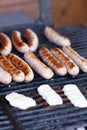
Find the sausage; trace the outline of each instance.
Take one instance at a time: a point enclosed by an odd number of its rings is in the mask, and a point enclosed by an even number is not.
[[[39,43],[39,41],[37,35],[30,29],[25,29],[23,33],[24,37],[27,38],[30,51],[34,52],[35,51],[37,50]]]
[[[10,53],[12,50],[12,44],[10,39],[6,34],[2,33],[0,33],[0,45],[1,43],[0,47],[0,51],[1,55],[7,56],[9,53],[10,55]]]
[[[21,82],[24,81],[25,75],[24,77],[24,73],[20,70],[18,70],[15,66],[14,67],[10,61],[8,61],[8,59],[4,56],[0,56],[0,66],[5,70],[12,75],[13,80],[17,82]]]
[[[32,52],[29,51],[24,54],[24,58],[29,65],[40,75],[45,79],[49,79],[53,77],[54,74],[52,70],[42,62],[41,62],[39,58],[37,58],[35,54]]]
[[[74,76],[78,75],[79,71],[79,67],[66,55],[63,51],[58,48],[53,48],[52,47],[51,52],[60,62],[66,66],[67,70],[70,75]]]
[[[29,49],[29,45],[28,47],[27,43],[23,42],[23,40],[21,38],[21,33],[18,31],[14,31],[12,34],[12,42],[17,51],[21,52],[19,53],[24,53],[28,51]]]
[[[87,73],[87,59],[86,59],[78,54],[77,52],[70,47],[69,46],[65,46],[64,48],[63,46],[63,51],[76,63],[83,72]]]
[[[56,44],[56,45],[63,46],[67,46],[65,45],[70,46],[71,44],[71,43],[69,39],[70,38],[65,37],[61,35],[52,28],[47,26],[46,28],[45,26],[44,33],[46,37],[47,39],[48,37],[48,40]]]
[[[25,82],[28,82],[33,80],[34,76],[34,74],[32,70],[26,62],[16,55],[12,53],[9,53],[11,54],[7,56],[7,59],[10,60],[11,63],[16,67],[24,72],[25,76]]]
[[[6,84],[7,84],[11,83],[12,79],[12,76],[6,71],[2,68],[0,66],[0,82]]]
[[[56,74],[61,75],[62,76],[67,74],[67,70],[66,67],[57,60],[46,47],[42,47],[39,51],[39,53],[44,62],[54,70]]]

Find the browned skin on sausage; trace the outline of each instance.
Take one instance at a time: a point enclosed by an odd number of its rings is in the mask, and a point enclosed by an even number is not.
[[[23,34],[24,36],[28,41],[29,50],[32,52],[35,52],[37,49],[39,45],[39,40],[37,34],[32,30],[27,28],[27,29],[24,30]]]
[[[21,82],[24,81],[25,77],[24,73],[20,70],[15,67],[5,56],[0,56],[0,66],[5,70],[12,75],[13,80],[17,82]]]
[[[0,44],[1,42],[0,48],[1,46],[0,50],[5,49],[5,48],[8,44],[8,41],[5,35],[4,34],[0,34]],[[3,45],[3,43],[4,43],[4,44]]]
[[[52,47],[51,52],[60,62],[66,66],[67,70],[70,75],[75,76],[79,73],[79,67],[75,64],[73,60],[66,55],[63,51],[58,48],[53,48]]]
[[[59,55],[61,57],[62,61],[66,61],[68,66],[69,66],[70,70],[71,69],[76,66],[71,62],[70,63],[70,59],[66,56],[64,56],[58,48],[52,48],[51,51],[55,51],[56,55]]]
[[[26,77],[29,73],[33,73],[33,72],[27,63],[21,59],[21,58],[16,55],[12,53],[9,53],[11,54],[7,56],[7,59],[11,61],[13,65],[14,65],[19,69],[23,71]]]
[[[44,32],[45,36],[49,39],[48,40],[60,46],[66,46],[66,45],[70,46],[71,44],[69,38],[68,38],[64,36],[63,36],[57,32],[52,28],[48,26],[46,28],[45,26]]]
[[[78,54],[74,49],[73,51],[73,48],[69,46],[65,46],[64,48],[63,46],[63,51],[77,64],[80,68],[82,71],[87,73],[87,59],[86,59]]]
[[[13,44],[17,51],[22,52],[20,53],[24,53],[28,51],[29,50],[29,46],[24,42],[23,41],[21,38],[21,33],[18,31],[14,31],[12,34],[12,40]]]
[[[33,45],[33,41],[34,39],[31,33],[32,32],[27,31],[27,29],[25,29],[23,33],[26,38],[28,38],[29,42],[29,46],[32,46]]]
[[[83,63],[85,60],[86,59],[84,59],[74,50],[73,49],[73,48],[67,46],[64,48],[68,48],[68,52],[69,50],[72,55],[73,53],[73,55],[78,57],[78,59],[81,59]]]
[[[20,71],[21,70],[17,70],[10,62],[10,60],[9,62],[5,56],[0,56],[0,66],[5,69],[5,70],[11,74],[17,73],[15,74],[18,75],[19,75]]]
[[[10,38],[5,34],[4,33],[0,33],[0,51],[1,55],[7,56],[9,53],[10,55],[10,53],[12,49],[12,44]]]
[[[24,65],[24,63],[21,59],[17,59],[14,54],[11,53],[11,54],[7,56],[7,59],[11,61],[13,65],[17,66],[16,67],[21,69],[25,74],[26,76],[29,72],[29,68],[28,70],[25,63]]]
[[[33,69],[40,75],[44,78],[47,79],[48,79],[52,78],[54,74],[52,70],[46,65],[42,62],[41,61],[35,54],[30,51],[27,51],[24,55],[25,62],[26,60],[27,62],[31,67]]]
[[[18,35],[16,31],[15,30],[12,34],[12,41],[18,44],[15,45],[21,48],[24,46],[24,43],[20,37],[18,37]]]
[[[61,75],[65,75],[67,72],[65,66],[58,61],[50,52],[47,48],[43,47],[39,50],[40,55],[44,61],[45,62],[51,67],[52,67],[52,68],[57,74]],[[64,69],[64,73],[61,69],[63,68]],[[60,72],[61,71],[61,74]]]
[[[52,55],[49,55],[48,49],[47,51],[45,47],[44,47],[40,49],[40,53],[42,56],[45,62],[45,58],[46,59],[52,63],[54,63],[53,66],[57,68],[60,68],[64,66],[59,62],[56,60],[55,59]]]

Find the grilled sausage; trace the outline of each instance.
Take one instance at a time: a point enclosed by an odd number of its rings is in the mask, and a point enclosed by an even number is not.
[[[51,53],[47,48],[43,47],[39,50],[39,53],[44,62],[54,70],[56,74],[61,75],[61,76],[66,75],[67,71],[66,67],[57,60]]]
[[[17,51],[21,52],[19,53],[24,53],[28,51],[29,50],[29,46],[24,42],[23,41],[21,38],[21,33],[18,31],[14,31],[12,34],[12,40],[13,44]]]
[[[37,50],[39,43],[39,41],[37,35],[30,29],[25,29],[23,33],[26,38],[28,39],[28,43],[30,51],[34,52],[35,51]]]
[[[21,82],[24,81],[25,75],[24,77],[24,73],[20,70],[18,70],[15,66],[14,67],[10,61],[8,61],[8,59],[4,56],[0,56],[0,66],[5,70],[12,75],[13,80],[17,82]],[[3,78],[3,77],[2,76],[2,78]]]
[[[26,62],[16,55],[12,53],[9,53],[11,54],[7,56],[7,59],[10,60],[13,65],[24,72],[25,76],[25,82],[28,82],[33,80],[34,76],[34,74],[32,70]]]
[[[66,55],[63,51],[58,48],[53,48],[52,47],[51,52],[61,63],[65,65],[67,69],[69,74],[73,76],[76,76],[79,72],[79,67]]]
[[[27,51],[24,55],[24,58],[28,63],[37,73],[43,77],[43,78],[48,79],[52,78],[54,74],[53,71],[42,62],[41,62],[39,58],[37,58],[33,52],[28,51],[28,53]]]
[[[52,28],[50,27],[46,27],[44,31],[44,33],[46,37],[47,39],[48,37],[48,40],[60,46],[67,46],[65,45],[70,46],[71,44],[71,43],[69,39],[70,38],[65,37],[61,35]]]
[[[0,67],[0,82],[5,84],[9,84],[12,80],[12,76],[6,71],[4,69]]]
[[[87,73],[87,59],[86,59],[81,56],[75,51],[70,47],[69,46],[65,46],[64,48],[63,46],[63,51],[76,63],[83,72]]]
[[[0,51],[1,55],[7,56],[9,53],[10,55],[10,53],[12,49],[12,45],[11,41],[7,35],[3,33],[0,33],[0,42],[1,46],[0,47]]]

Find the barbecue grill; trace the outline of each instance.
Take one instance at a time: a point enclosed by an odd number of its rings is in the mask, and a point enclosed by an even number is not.
[[[48,80],[43,79],[43,78],[36,73],[35,72],[35,77],[33,81],[28,83],[22,82],[24,83],[19,83],[13,82],[9,85],[0,84],[0,130],[51,130],[70,130],[74,129],[74,130],[80,127],[87,127],[87,108],[80,108],[74,107],[64,94],[62,90],[63,85],[70,83],[75,84],[77,84],[79,88],[86,98],[87,96],[87,74],[80,71],[80,73],[75,77],[73,77],[68,74],[67,75],[62,77],[55,74],[55,75],[52,79]],[[81,55],[86,58],[87,58],[87,27],[84,25],[74,25],[72,26],[64,27],[56,29],[59,33],[70,38],[72,45],[73,48]],[[47,40],[43,33],[44,28],[47,24],[53,26],[51,16],[50,17],[50,21],[45,21],[45,24],[44,21],[43,23],[44,19],[43,17],[36,22],[32,24],[25,24],[0,29],[0,33],[2,31],[8,35],[10,37],[11,37],[12,31],[17,29],[18,30],[22,32],[25,28],[30,28],[34,31],[35,31],[39,38],[40,44],[38,49],[43,46],[47,47],[49,49],[53,47],[58,47],[58,46],[52,43]],[[10,106],[4,99],[3,97],[13,91],[29,96],[35,99],[37,103],[37,106],[33,108],[29,108],[29,109],[24,111]],[[38,87],[43,84],[48,84],[62,97],[64,102],[63,105],[54,106],[52,107],[47,104],[41,97],[37,92],[37,87]],[[23,54],[18,53],[13,47],[13,52],[22,58],[23,58]],[[37,50],[35,54],[40,58]],[[46,2],[46,1],[47,0],[43,1]],[[50,15],[50,10],[49,13]]]

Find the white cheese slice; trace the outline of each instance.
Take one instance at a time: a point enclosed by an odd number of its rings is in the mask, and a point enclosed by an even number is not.
[[[11,105],[14,107],[21,108],[19,109],[25,110],[31,107],[37,106],[36,105],[36,104],[35,100],[29,97],[22,95],[24,94],[19,94],[15,92],[13,92],[5,96],[6,99],[10,104]]]
[[[39,86],[37,90],[38,92],[42,97],[42,98],[46,100],[49,105],[58,105],[63,104],[63,100],[62,99],[59,95],[59,94],[56,93],[49,85],[45,84],[40,86]]]
[[[83,107],[87,107],[87,100],[81,92],[78,87],[74,84],[66,84],[68,85],[64,85],[63,89],[64,93],[74,106],[80,107],[83,108]]]

